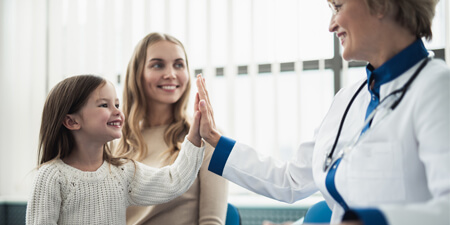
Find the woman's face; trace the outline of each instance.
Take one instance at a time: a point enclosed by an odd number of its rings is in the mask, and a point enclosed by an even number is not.
[[[376,15],[372,15],[364,0],[332,0],[330,3],[330,7],[335,8],[333,15],[330,22],[329,29],[330,32],[335,32],[340,41],[340,42],[343,47],[343,58],[348,61],[353,60],[361,60],[368,61],[376,52],[378,44],[377,43],[377,31],[380,27],[379,19]]]
[[[180,46],[168,41],[159,41],[149,46],[147,50],[147,57],[145,63],[145,68],[143,72],[143,84],[147,100],[153,107],[156,104],[172,104],[177,102],[183,94],[185,92],[189,78],[184,51]]]

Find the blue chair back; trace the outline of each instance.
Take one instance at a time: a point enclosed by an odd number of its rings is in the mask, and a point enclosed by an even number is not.
[[[331,216],[332,212],[325,201],[320,201],[309,208],[304,218],[303,223],[329,223],[331,219]]]
[[[240,225],[241,223],[241,219],[239,213],[239,212],[235,206],[229,203],[228,204],[226,218],[225,225]]]

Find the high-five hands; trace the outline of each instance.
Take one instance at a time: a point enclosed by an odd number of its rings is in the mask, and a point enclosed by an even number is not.
[[[199,133],[202,138],[211,145],[215,148],[221,136],[222,135],[218,132],[215,124],[213,111],[208,94],[205,83],[205,79],[199,74],[196,81],[198,91],[195,100],[194,110],[197,114],[198,110],[201,114],[199,124],[197,124],[199,127]]]
[[[201,143],[202,143],[200,134],[199,129],[201,114],[198,110],[199,109],[195,109],[194,112],[194,119],[192,124],[189,130],[189,132],[187,136],[187,139],[193,144],[198,147],[201,147]]]

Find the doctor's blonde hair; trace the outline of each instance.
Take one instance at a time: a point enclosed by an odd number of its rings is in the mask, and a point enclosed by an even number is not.
[[[364,0],[367,4],[372,14],[373,13],[380,12],[386,14],[392,14],[395,20],[402,26],[406,28],[413,34],[418,38],[424,37],[428,40],[432,40],[432,21],[435,15],[435,9],[437,4],[439,0]]]
[[[123,96],[123,111],[125,118],[125,122],[122,130],[123,136],[119,143],[115,153],[124,157],[131,158],[140,161],[147,155],[148,149],[141,132],[144,126],[148,125],[146,119],[148,104],[143,84],[143,74],[148,47],[160,41],[168,41],[181,47],[184,53],[187,72],[188,76],[188,80],[185,91],[180,98],[174,105],[172,121],[165,131],[164,139],[169,148],[166,152],[168,155],[168,161],[172,162],[176,159],[185,135],[188,133],[190,126],[187,116],[187,106],[190,94],[191,80],[189,71],[189,67],[187,55],[183,45],[179,40],[167,34],[155,33],[150,33],[141,40],[137,45],[129,62],[126,74]]]
[[[432,21],[435,15],[435,9],[437,4],[440,0],[359,0],[365,2],[369,9],[372,14],[381,13],[386,15],[389,14],[393,14],[394,20],[407,29],[419,39],[423,37],[428,40],[432,40]],[[327,0],[328,2],[335,3],[335,0]]]

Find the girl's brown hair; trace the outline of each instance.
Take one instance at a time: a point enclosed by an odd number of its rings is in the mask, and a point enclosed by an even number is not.
[[[38,157],[38,166],[50,161],[58,158],[63,159],[69,155],[75,147],[76,143],[71,131],[66,128],[63,124],[63,120],[67,114],[72,114],[78,112],[86,103],[91,93],[98,88],[106,84],[107,80],[99,76],[91,75],[79,75],[66,78],[53,87],[46,99],[43,110],[40,131]],[[105,142],[103,158],[113,165],[120,165],[125,162],[121,159],[112,157],[110,149],[107,143]]]
[[[181,47],[185,55],[185,62],[189,78],[185,91],[177,102],[174,104],[172,121],[166,130],[164,135],[164,139],[169,148],[166,152],[168,156],[167,160],[172,163],[178,155],[184,136],[188,133],[190,126],[187,117],[187,106],[189,98],[191,82],[189,71],[189,67],[187,55],[183,45],[180,41],[170,35],[158,33],[150,33],[139,42],[136,47],[128,65],[125,82],[123,96],[123,110],[125,118],[125,122],[122,131],[123,135],[116,152],[119,155],[140,161],[147,155],[148,149],[141,132],[143,126],[147,125],[146,116],[147,115],[148,103],[142,83],[143,79],[143,74],[148,47],[151,45],[161,41],[168,41]]]

